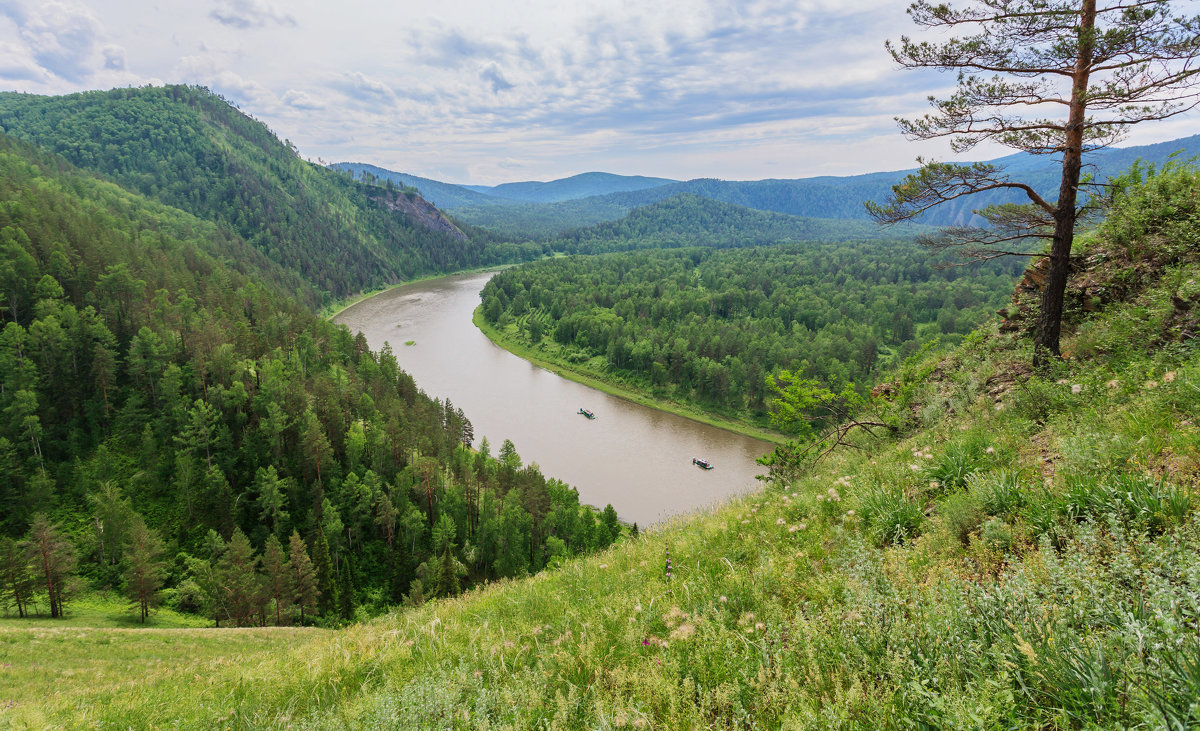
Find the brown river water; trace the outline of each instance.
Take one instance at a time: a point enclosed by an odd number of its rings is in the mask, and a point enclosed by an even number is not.
[[[771,444],[626,401],[553,374],[496,346],[472,324],[472,311],[480,304],[479,292],[493,273],[451,276],[398,287],[353,305],[337,315],[333,320],[365,335],[373,350],[389,342],[401,367],[414,377],[419,388],[435,398],[448,398],[473,422],[476,444],[486,435],[495,455],[504,439],[511,439],[525,464],[536,463],[545,474],[577,487],[582,502],[602,507],[610,502],[623,520],[647,526],[678,514],[695,511],[758,487],[754,476],[765,471],[754,460],[771,449]],[[708,459],[715,467],[707,472],[692,464],[693,456]],[[594,421],[577,413],[583,407],[595,413]]]

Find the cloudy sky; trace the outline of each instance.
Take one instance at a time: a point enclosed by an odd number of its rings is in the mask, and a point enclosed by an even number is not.
[[[384,3],[359,0],[195,0],[157,3],[132,0],[0,0],[0,88],[50,94],[142,84],[193,83],[213,88],[289,140],[309,159],[362,161],[441,180],[487,184],[559,177],[592,170],[679,178],[753,179],[854,173],[911,167],[915,155],[949,157],[939,145],[908,143],[896,132],[893,117],[922,113],[927,95],[945,92],[952,76],[896,70],[882,47],[885,40],[913,30],[900,0],[396,0]],[[1130,143],[1148,143],[1193,134],[1200,124],[1194,115],[1137,130]],[[1006,153],[996,149],[975,151],[976,158]]]

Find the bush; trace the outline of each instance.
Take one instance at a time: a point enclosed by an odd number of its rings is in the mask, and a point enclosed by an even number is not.
[[[939,512],[943,525],[950,534],[965,546],[969,544],[971,534],[979,528],[986,515],[983,507],[970,492],[958,492],[947,497],[939,506]]]
[[[1013,538],[1010,526],[998,518],[992,518],[983,523],[981,530],[981,539],[987,547],[1006,552],[1012,546]]]

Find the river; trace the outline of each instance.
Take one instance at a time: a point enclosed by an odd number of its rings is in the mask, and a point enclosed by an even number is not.
[[[477,442],[486,435],[496,455],[503,439],[511,439],[525,464],[536,463],[544,473],[577,487],[582,501],[601,507],[610,502],[623,520],[645,526],[714,504],[757,487],[754,476],[764,470],[754,460],[773,447],[768,443],[626,401],[553,374],[496,346],[472,324],[472,312],[480,302],[478,294],[492,273],[452,276],[405,285],[361,301],[338,314],[333,320],[363,333],[374,350],[389,342],[399,363],[429,396],[450,399],[472,422]],[[692,464],[692,457],[707,458],[715,467],[706,471]],[[597,416],[592,421],[577,413],[583,407]]]

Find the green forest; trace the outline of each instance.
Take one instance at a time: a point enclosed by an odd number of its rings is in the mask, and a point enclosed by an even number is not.
[[[523,260],[542,253],[539,247],[514,245],[478,229],[462,230],[407,189],[374,186],[354,181],[350,175],[304,161],[290,143],[278,139],[264,124],[247,116],[207,89],[179,85],[89,92],[53,97],[0,92],[0,130],[60,155],[76,165],[100,173],[121,186],[229,229],[283,267],[300,275],[311,286],[301,293],[305,302],[318,304],[324,298],[340,298],[421,275]]]
[[[702,404],[712,411],[766,423],[769,396],[767,377],[784,369],[841,388],[850,384],[865,387],[936,337],[951,345],[1007,301],[1019,263],[1010,260],[971,268],[934,269],[927,252],[909,240],[883,240],[816,243],[724,250],[694,248],[549,259],[497,273],[482,291],[482,317],[501,331],[503,339],[539,348],[549,357],[675,401]]]
[[[607,545],[624,531],[614,511],[581,506],[575,490],[523,463],[510,444],[471,450],[472,426],[460,409],[424,396],[388,350],[372,354],[364,339],[318,317],[309,306],[283,294],[302,280],[221,222],[207,221],[126,190],[4,134],[0,138],[0,296],[5,321],[0,342],[0,600],[16,614],[47,612],[58,617],[80,591],[103,587],[127,591],[142,617],[158,600],[235,625],[301,621],[337,622],[402,601],[455,593],[481,580],[530,573],[564,557]]]

